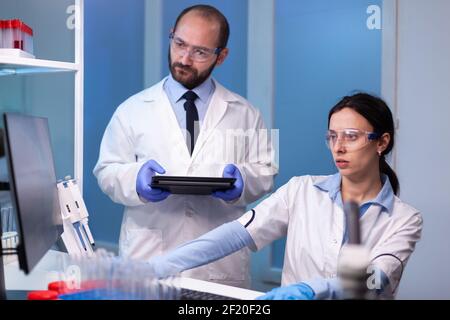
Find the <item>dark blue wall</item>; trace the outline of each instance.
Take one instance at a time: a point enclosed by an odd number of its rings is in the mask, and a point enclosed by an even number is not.
[[[123,208],[119,205],[114,204],[99,188],[92,171],[97,161],[100,144],[105,128],[118,105],[131,95],[143,89],[144,17],[144,0],[129,0],[125,2],[120,0],[96,0],[85,2],[85,88],[84,121],[84,198],[90,214],[90,225],[95,238],[102,241],[117,242],[119,234]]]

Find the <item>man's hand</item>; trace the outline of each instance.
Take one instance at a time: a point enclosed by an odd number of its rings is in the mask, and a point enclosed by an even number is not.
[[[223,177],[228,178],[235,178],[236,180],[234,184],[234,187],[228,190],[222,191],[215,191],[212,195],[225,201],[232,201],[239,198],[243,192],[244,184],[242,176],[238,168],[233,164],[228,164],[224,169],[223,173]]]
[[[154,160],[149,160],[142,166],[138,173],[136,181],[136,190],[139,196],[144,199],[151,202],[158,202],[163,200],[167,198],[170,194],[170,192],[163,190],[159,188],[151,188],[152,177],[156,174],[154,173],[164,174],[165,170]]]

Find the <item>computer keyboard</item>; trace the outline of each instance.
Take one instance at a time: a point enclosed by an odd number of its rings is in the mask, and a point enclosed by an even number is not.
[[[180,300],[254,300],[255,298],[264,294],[264,292],[255,291],[211,282],[183,277],[178,279],[178,285],[181,290],[180,295]]]
[[[181,289],[180,300],[236,300],[230,297],[211,293],[194,290],[186,289]]]

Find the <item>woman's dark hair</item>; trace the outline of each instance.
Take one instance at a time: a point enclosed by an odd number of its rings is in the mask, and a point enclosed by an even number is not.
[[[366,93],[358,93],[351,96],[346,96],[330,110],[328,118],[328,125],[329,127],[331,117],[333,114],[345,108],[349,108],[355,111],[365,118],[373,127],[375,132],[380,134],[389,133],[390,135],[390,142],[379,158],[380,172],[387,175],[391,184],[395,194],[398,196],[400,185],[396,174],[386,161],[385,156],[393,149],[394,143],[394,123],[392,114],[386,103],[381,99]]]
[[[220,26],[220,31],[219,35],[218,48],[226,48],[228,42],[230,31],[229,23],[226,18],[219,10],[212,6],[208,5],[194,5],[183,10],[179,15],[176,20],[174,27],[174,31],[175,31],[179,22],[184,15],[191,11],[194,11],[204,18],[212,20],[218,22]]]

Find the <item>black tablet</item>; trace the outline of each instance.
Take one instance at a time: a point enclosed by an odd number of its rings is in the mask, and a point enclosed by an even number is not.
[[[208,195],[215,191],[224,191],[234,187],[235,178],[204,177],[195,177],[191,176],[187,177],[181,176],[153,176],[151,186],[153,188],[158,188],[167,190],[174,194],[185,194],[204,195]]]

